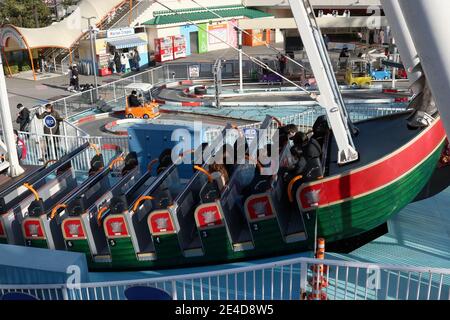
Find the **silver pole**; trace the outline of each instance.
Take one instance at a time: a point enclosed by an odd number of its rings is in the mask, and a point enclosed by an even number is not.
[[[90,40],[91,46],[92,60],[94,76],[95,90],[95,99],[97,102],[98,98],[98,86],[97,71],[96,64],[95,45],[95,41],[96,35],[93,26],[90,25]]]
[[[8,160],[10,165],[8,173],[11,177],[15,177],[19,176],[24,173],[24,169],[20,166],[17,152],[16,147],[16,142],[14,136],[14,132],[13,125],[11,119],[12,119],[7,90],[5,78],[4,74],[3,63],[1,55],[0,56],[0,102],[1,106],[0,111],[0,116],[2,121],[3,127],[3,137],[7,148]]]
[[[96,62],[95,45],[96,35],[95,26],[91,25],[91,21],[92,19],[96,19],[98,17],[83,17],[83,18],[88,20],[90,40],[91,50],[92,61],[94,77],[95,89],[95,99],[97,102],[98,98],[98,84],[97,73]]]
[[[240,91],[241,95],[244,91],[243,88],[243,65],[242,40],[242,30],[237,28],[238,36],[238,40],[239,58],[239,69],[240,87]]]

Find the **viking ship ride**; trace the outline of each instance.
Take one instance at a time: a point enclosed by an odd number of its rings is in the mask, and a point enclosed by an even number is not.
[[[212,157],[224,148],[224,143],[236,146],[237,138],[228,137],[232,123],[209,145],[197,145],[192,152],[184,152],[177,161],[172,161],[171,150],[159,150],[148,167],[141,159],[147,159],[137,150],[105,164],[99,151],[92,160],[90,175],[77,180],[74,172],[79,158],[89,155],[91,145],[85,144],[64,157],[41,168],[33,168],[24,176],[0,186],[0,243],[85,253],[91,270],[142,270],[222,263],[314,250],[316,237],[324,237],[329,244],[354,239],[382,225],[410,203],[438,191],[445,182],[430,193],[432,176],[445,168],[448,146],[443,124],[427,88],[415,96],[408,109],[401,113],[354,123],[349,121],[325,47],[311,7],[306,1],[291,1],[291,6],[307,51],[321,94],[316,100],[327,110],[327,122],[319,118],[311,133],[321,146],[321,156],[310,163],[310,174],[286,177],[285,173],[292,160],[290,141],[277,149],[280,169],[271,175],[263,175],[263,165],[255,161],[227,165],[228,179],[217,179],[212,173],[213,162],[208,158],[194,165],[191,160],[208,149]],[[268,141],[274,144],[278,135],[276,119],[269,115],[257,130],[274,134]],[[248,160],[256,157],[262,146],[257,138],[244,146]]]

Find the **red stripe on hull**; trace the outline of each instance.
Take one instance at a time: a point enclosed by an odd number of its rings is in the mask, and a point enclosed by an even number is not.
[[[396,180],[411,170],[429,156],[442,142],[446,134],[441,120],[439,119],[435,124],[411,143],[382,159],[364,168],[359,169],[340,176],[336,176],[304,186],[296,193],[300,195],[300,204],[304,210],[309,210],[316,206],[318,201],[318,207],[329,205],[360,196],[376,190]]]

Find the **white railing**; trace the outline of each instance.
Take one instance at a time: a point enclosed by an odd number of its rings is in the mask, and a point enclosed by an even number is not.
[[[16,291],[33,295],[40,299],[51,300],[125,300],[124,292],[127,288],[135,286],[149,286],[164,290],[170,294],[174,300],[303,300],[308,298],[311,288],[312,269],[319,264],[325,265],[324,279],[328,286],[322,290],[327,296],[328,300],[450,300],[450,269],[395,266],[354,262],[298,258],[257,265],[215,271],[129,281],[90,283],[81,284],[76,287],[69,287],[63,284],[57,285],[0,285],[0,294]]]
[[[22,162],[26,165],[42,165],[48,161],[60,159],[61,157],[87,142],[97,145],[104,157],[105,162],[108,163],[122,152],[129,152],[128,139],[121,137],[93,137],[82,135],[75,136],[59,135],[39,134],[23,132],[19,132],[19,136],[25,143],[27,150],[27,156]],[[90,160],[94,153],[76,161],[75,171],[85,172],[89,171]]]

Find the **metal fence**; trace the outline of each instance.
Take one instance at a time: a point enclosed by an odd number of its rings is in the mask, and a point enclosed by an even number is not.
[[[42,131],[42,124],[37,125],[34,119],[31,126],[36,128],[31,130],[33,133],[20,132],[19,135],[24,141],[28,149],[27,156],[23,164],[36,165],[41,164],[46,161],[59,158],[71,150],[87,142],[93,143],[99,146],[108,161],[115,157],[118,152],[129,152],[129,147],[128,145],[129,137],[125,136],[90,136],[85,132],[71,123],[65,121],[61,128],[62,135],[45,135]],[[300,131],[307,132],[311,129],[318,116],[325,114],[324,108],[319,107],[308,108],[297,114],[290,116],[279,118],[280,122],[287,124],[293,124],[297,125]],[[380,108],[367,106],[348,109],[351,120],[355,122],[369,119],[405,111],[405,108]],[[204,142],[211,142],[221,133],[222,129],[209,129],[204,134]],[[259,128],[262,122],[239,126],[240,129],[253,128]],[[273,131],[278,127],[275,121],[272,126]],[[272,136],[273,132],[268,135]]]
[[[169,77],[168,66],[164,65],[159,67],[142,72],[98,87],[97,89],[93,89],[78,93],[72,95],[52,102],[55,110],[64,118],[69,119],[72,117],[91,111],[101,105],[116,102],[126,96],[125,87],[132,83],[143,82],[152,84],[156,86],[165,83]],[[30,111],[38,111],[42,106],[37,106]]]
[[[22,163],[26,165],[41,165],[49,161],[60,159],[61,157],[87,142],[91,143],[97,146],[103,155],[106,163],[108,163],[113,159],[123,152],[128,153],[128,137],[92,137],[84,135],[73,135],[75,136],[65,135],[39,134],[23,132],[19,132],[19,136],[24,142],[27,148],[27,154]],[[92,154],[87,156],[83,159],[75,161],[75,170],[81,173],[89,171],[90,165],[90,160],[94,154],[92,150]]]
[[[40,299],[49,300],[125,300],[125,289],[135,286],[147,286],[161,289],[169,293],[174,300],[306,300],[312,290],[311,285],[314,269],[319,265],[324,265],[323,283],[328,284],[321,291],[326,294],[328,300],[450,300],[450,269],[409,267],[354,262],[297,258],[258,265],[207,272],[129,281],[92,283],[76,285],[0,285],[0,293],[19,292],[30,294]]]

